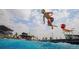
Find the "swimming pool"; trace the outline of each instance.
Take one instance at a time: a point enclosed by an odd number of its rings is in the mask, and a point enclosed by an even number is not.
[[[79,45],[74,45],[67,43],[63,43],[59,42],[59,43],[45,42],[35,41],[24,40],[20,40],[16,39],[18,40],[12,39],[0,39],[0,49],[78,49],[79,47]]]

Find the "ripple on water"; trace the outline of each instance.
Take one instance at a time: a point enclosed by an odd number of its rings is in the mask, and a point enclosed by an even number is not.
[[[62,42],[58,43],[46,42],[34,41],[22,40],[8,39],[0,39],[0,49],[78,49],[79,47],[79,45],[74,45],[67,43],[60,43]]]

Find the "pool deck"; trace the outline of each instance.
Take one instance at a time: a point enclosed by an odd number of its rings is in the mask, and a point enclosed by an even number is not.
[[[54,39],[52,40],[41,40],[43,41],[47,41],[56,43],[60,42],[73,44],[79,44],[79,39]]]

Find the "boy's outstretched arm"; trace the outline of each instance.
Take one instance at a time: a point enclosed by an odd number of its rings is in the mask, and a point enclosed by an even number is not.
[[[45,25],[45,16],[43,16],[43,21]]]

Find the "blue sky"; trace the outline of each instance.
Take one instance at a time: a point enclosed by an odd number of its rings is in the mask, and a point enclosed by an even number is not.
[[[57,25],[58,27],[53,30],[48,26],[47,25],[47,19],[45,24],[43,24],[43,23],[41,11],[41,9],[1,9],[0,12],[0,19],[1,17],[0,21],[1,19],[0,23],[1,25],[5,25],[12,28],[14,30],[14,34],[16,32],[20,33],[19,34],[23,32],[28,32],[29,34],[29,32],[34,35],[40,38],[45,37],[55,36],[53,37],[56,38],[56,37],[59,38],[64,38],[63,32],[62,31],[60,27],[61,26],[59,25],[63,23],[67,25],[67,28],[71,29],[72,28],[76,28],[73,30],[76,30],[72,33],[77,34],[79,33],[79,10],[77,9],[46,9],[46,11],[50,11],[54,13],[54,20],[53,24]]]

